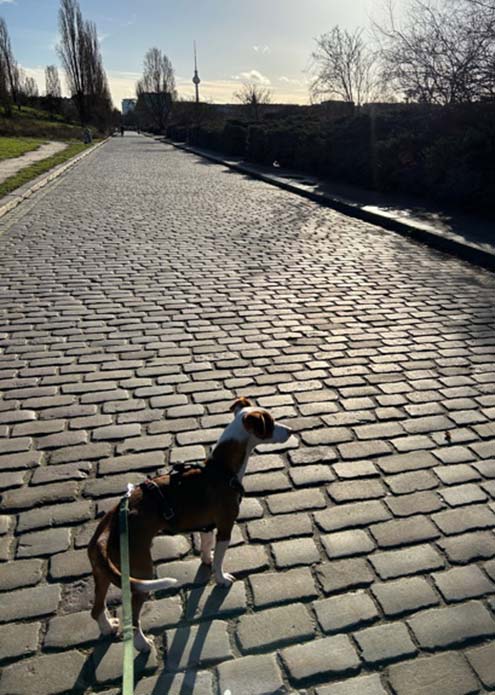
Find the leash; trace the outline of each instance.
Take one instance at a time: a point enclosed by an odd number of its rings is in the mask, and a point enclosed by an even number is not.
[[[129,498],[134,486],[128,483],[126,495],[120,501],[119,510],[120,548],[121,582],[123,617],[123,665],[122,688],[122,695],[133,695],[134,687],[134,662],[133,639],[132,608],[131,599],[130,576],[129,549],[128,516],[128,510]]]

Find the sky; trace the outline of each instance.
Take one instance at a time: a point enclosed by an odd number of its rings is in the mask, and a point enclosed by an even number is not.
[[[122,98],[135,97],[135,84],[141,75],[144,53],[155,45],[168,55],[174,67],[179,95],[186,98],[193,96],[193,40],[197,43],[200,95],[203,100],[219,103],[234,102],[233,95],[239,88],[243,80],[255,81],[271,90],[275,102],[308,103],[308,85],[311,53],[314,47],[314,39],[337,24],[344,28],[369,27],[375,0],[79,0],[84,18],[96,22],[105,67],[114,104],[120,109]],[[22,68],[38,82],[40,93],[44,92],[44,67],[50,64],[61,65],[57,53],[59,0],[0,0],[0,15],[6,20],[15,56]]]

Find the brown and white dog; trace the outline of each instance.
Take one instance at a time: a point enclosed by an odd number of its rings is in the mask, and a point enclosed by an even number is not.
[[[265,409],[254,407],[246,398],[238,398],[233,405],[234,419],[226,428],[202,467],[185,467],[182,472],[162,475],[135,488],[130,496],[128,518],[132,603],[135,649],[147,652],[152,646],[142,632],[139,618],[140,610],[150,591],[162,590],[174,586],[178,581],[170,578],[154,579],[151,552],[153,538],[160,532],[167,534],[201,532],[201,562],[213,566],[216,583],[229,586],[235,579],[223,570],[223,561],[239,511],[242,489],[242,481],[250,454],[257,445],[263,443],[285,443],[293,430],[275,422]],[[118,619],[111,618],[106,607],[106,596],[110,583],[121,586],[118,506],[103,516],[88,546],[88,554],[91,562],[95,586],[95,597],[91,615],[98,623],[101,633],[106,635],[118,632]],[[216,544],[214,540],[213,528],[216,528]]]

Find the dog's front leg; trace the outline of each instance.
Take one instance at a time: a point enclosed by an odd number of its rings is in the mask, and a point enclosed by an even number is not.
[[[226,551],[230,542],[232,527],[227,531],[222,531],[218,528],[214,553],[213,568],[217,584],[226,586],[230,586],[235,580],[233,576],[223,571],[223,563]]]

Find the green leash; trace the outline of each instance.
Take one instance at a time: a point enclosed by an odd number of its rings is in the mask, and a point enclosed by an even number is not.
[[[129,497],[132,492],[133,486],[128,484],[128,489],[126,495],[122,498],[119,507],[120,549],[121,581],[122,597],[123,619],[123,642],[124,646],[123,655],[123,668],[122,695],[133,695],[134,687],[134,661],[133,638],[132,610],[130,580],[129,547],[128,518],[128,509]]]

